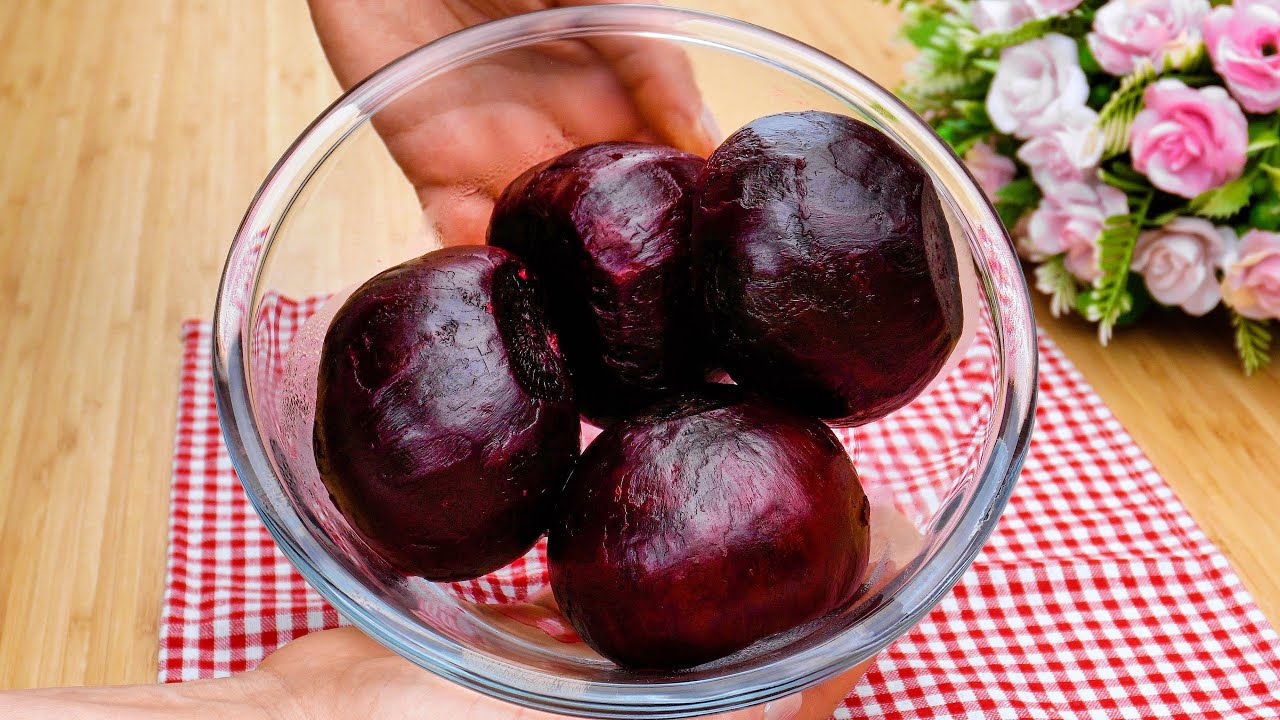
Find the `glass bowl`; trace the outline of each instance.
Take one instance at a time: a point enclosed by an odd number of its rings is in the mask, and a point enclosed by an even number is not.
[[[993,209],[958,159],[924,122],[887,91],[837,60],[794,40],[742,22],[692,11],[636,5],[556,9],[489,23],[442,38],[393,62],[341,97],[303,132],[265,180],[235,237],[222,278],[215,318],[213,360],[218,412],[230,455],[248,496],[281,550],[311,584],[349,621],[398,654],[445,678],[488,695],[539,710],[597,717],[679,717],[734,710],[795,693],[863,662],[912,628],[946,594],[978,554],[1005,506],[1027,450],[1036,392],[1036,335],[1027,290],[1015,253]],[[541,545],[508,568],[469,583],[433,584],[394,572],[364,546],[333,507],[317,475],[311,445],[318,347],[333,311],[349,290],[378,272],[434,248],[433,223],[374,130],[400,116],[432,120],[472,103],[503,102],[486,90],[485,77],[496,68],[558,73],[570,44],[638,43],[687,56],[707,109],[721,127],[734,128],[756,117],[790,110],[823,109],[855,116],[883,130],[927,168],[940,194],[954,236],[966,295],[965,337],[937,381],[909,406],[873,424],[839,432],[873,501],[872,569],[863,592],[846,607],[714,663],[674,674],[620,670],[576,641],[549,603]],[[471,139],[510,176],[543,157],[506,158],[500,124],[471,126]],[[590,103],[600,88],[568,82],[556,86],[556,101]]]

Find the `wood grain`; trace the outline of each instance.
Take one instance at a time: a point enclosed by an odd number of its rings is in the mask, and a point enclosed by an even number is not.
[[[158,619],[163,586],[167,493],[180,352],[179,323],[188,316],[209,317],[225,249],[253,192],[278,155],[337,92],[311,30],[303,3],[223,0],[132,0],[113,3],[67,0],[14,0],[0,4],[0,569],[0,688],[154,680]],[[1045,325],[1114,408],[1215,541],[1223,547],[1273,622],[1280,614],[1280,421],[1280,373],[1243,379],[1213,322],[1170,318],[1122,335],[1104,353],[1085,326],[1044,318]],[[892,41],[894,13],[869,0],[798,0],[784,4],[744,0],[697,0],[692,6],[744,18],[805,40],[890,85],[899,77],[908,49]]]

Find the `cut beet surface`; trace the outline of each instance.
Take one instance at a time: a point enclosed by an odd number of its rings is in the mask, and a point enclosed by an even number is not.
[[[717,385],[664,402],[641,415],[612,424],[585,451],[568,484],[549,535],[548,556],[551,582],[557,602],[582,639],[603,655],[626,667],[669,670],[687,668],[727,656],[761,639],[798,626],[847,603],[860,585],[868,563],[870,508],[846,452],[824,423],[751,400],[739,386]]]
[[[693,242],[712,331],[723,363],[734,380],[800,412],[840,425],[858,425],[878,419],[915,399],[941,369],[961,336],[963,307],[954,247],[937,193],[926,171],[882,132],[851,118],[820,111],[773,115],[753,121],[726,140],[709,159],[701,178],[694,222]]]
[[[316,461],[323,480],[338,508],[373,548],[399,570],[440,582],[479,577],[522,556],[547,528],[555,498],[578,455],[579,423],[563,361],[548,325],[535,282],[519,258],[497,248],[476,246],[442,249],[382,272],[355,291],[336,315],[325,338],[320,365],[315,426]]]
[[[487,241],[521,256],[540,279],[548,294],[551,321],[563,346],[573,380],[578,405],[585,416],[598,422],[630,413],[671,391],[698,385],[707,366],[707,335],[692,279],[689,243],[693,187],[704,160],[668,147],[627,142],[607,142],[579,148],[528,170],[506,189],[496,204]]]

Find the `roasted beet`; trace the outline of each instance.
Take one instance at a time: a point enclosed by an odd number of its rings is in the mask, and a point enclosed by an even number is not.
[[[876,129],[851,118],[819,111],[765,116],[740,129],[711,155],[699,182],[693,241],[712,330],[726,368],[734,380],[794,409],[844,426],[871,422],[907,404],[922,391],[943,366],[962,333],[962,302],[954,247],[935,187],[921,165]]]
[[[552,325],[560,338],[571,373],[579,407],[587,417],[600,421],[641,408],[670,390],[694,386],[701,380],[705,365],[705,332],[692,280],[689,237],[693,187],[704,160],[668,147],[627,142],[608,142],[578,148],[525,172],[504,191],[494,210],[487,241],[521,256],[541,279],[548,292]]]
[[[868,563],[870,509],[850,459],[830,430],[821,422],[749,399],[739,386],[717,385],[667,401],[638,416],[612,424],[586,449],[567,486],[549,536],[548,554],[551,582],[557,602],[581,637],[600,653],[624,666],[648,669],[681,669],[721,658],[764,638],[818,617],[850,600],[860,584]]]
[[[404,573],[441,581],[478,577],[521,557],[547,528],[554,499],[578,455],[579,424],[563,362],[545,317],[534,281],[519,258],[497,248],[474,246],[438,250],[381,273],[355,291],[338,312],[325,337],[320,364],[315,425],[315,452],[320,474],[338,508],[379,554]]]

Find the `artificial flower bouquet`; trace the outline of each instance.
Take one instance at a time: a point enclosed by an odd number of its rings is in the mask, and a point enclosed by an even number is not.
[[[1035,266],[1035,287],[1050,296],[1054,314],[1076,311],[1096,324],[1104,345],[1116,327],[1134,322],[1155,305],[1202,317],[1223,304],[1235,330],[1236,347],[1248,373],[1270,362],[1271,320],[1280,318],[1280,35],[1280,0],[899,0],[905,14],[904,35],[920,49],[901,93],[964,158],[1012,232],[1021,254]]]

